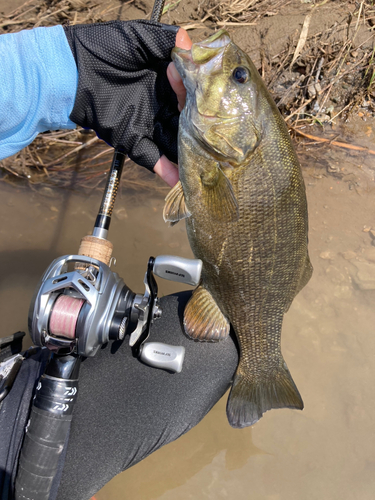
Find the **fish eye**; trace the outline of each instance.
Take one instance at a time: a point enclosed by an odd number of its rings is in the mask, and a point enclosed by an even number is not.
[[[248,79],[249,77],[249,73],[247,69],[243,67],[238,67],[234,69],[233,73],[233,77],[235,81],[241,84],[245,83]]]

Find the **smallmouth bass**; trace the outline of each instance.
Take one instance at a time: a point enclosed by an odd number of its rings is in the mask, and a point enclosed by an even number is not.
[[[163,219],[173,224],[185,218],[189,241],[195,257],[204,261],[201,282],[188,303],[184,313],[184,325],[187,335],[198,340],[214,341],[226,338],[232,325],[239,343],[240,359],[227,404],[227,415],[230,424],[236,428],[252,425],[260,419],[264,412],[273,408],[303,408],[303,402],[281,353],[281,332],[283,317],[296,295],[310,279],[312,272],[307,246],[308,221],[305,188],[300,166],[290,139],[286,125],[250,58],[232,42],[226,30],[220,30],[205,41],[193,44],[191,50],[174,49],[171,55],[187,89],[186,105],[181,114],[179,128],[179,164],[180,180],[167,196]]]

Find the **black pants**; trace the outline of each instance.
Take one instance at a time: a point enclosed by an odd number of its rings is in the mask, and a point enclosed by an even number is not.
[[[74,414],[68,445],[64,451],[59,471],[49,500],[87,500],[108,482],[113,476],[134,465],[162,446],[180,437],[199,422],[228,389],[238,362],[237,346],[231,337],[219,343],[196,343],[183,334],[182,313],[191,292],[185,292],[161,299],[163,314],[161,319],[156,321],[151,330],[150,340],[175,345],[183,345],[186,350],[183,371],[178,375],[144,365],[133,356],[126,337],[124,341],[107,344],[92,358],[87,358],[82,362],[79,381],[79,394]],[[36,383],[44,369],[46,351],[42,351],[25,361],[11,391],[0,408],[0,488],[2,500],[12,499],[19,452],[31,402]]]

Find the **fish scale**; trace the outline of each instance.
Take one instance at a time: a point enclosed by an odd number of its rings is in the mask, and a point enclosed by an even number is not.
[[[185,308],[184,323],[186,334],[197,340],[221,340],[229,334],[229,322],[233,327],[240,346],[240,359],[227,404],[227,418],[233,427],[240,428],[255,424],[267,409],[284,407],[302,409],[303,402],[281,353],[281,332],[283,316],[297,293],[309,280],[312,270],[307,251],[307,205],[302,173],[285,124],[251,60],[231,41],[227,32],[221,30],[207,40],[194,44],[190,52],[175,48],[172,57],[187,89],[186,105],[180,117],[179,134],[179,158],[180,182],[167,197],[163,218],[173,224],[185,218],[189,241],[194,255],[203,261],[202,281]]]

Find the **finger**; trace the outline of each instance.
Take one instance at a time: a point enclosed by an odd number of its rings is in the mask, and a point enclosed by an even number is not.
[[[175,44],[177,45],[175,46],[183,49],[190,50],[191,46],[192,46],[192,42],[187,32],[187,31],[182,28],[180,28],[177,33],[176,40]]]
[[[162,178],[169,186],[173,187],[179,180],[179,176],[178,169],[167,159],[165,155],[162,155],[155,165],[154,172]]]
[[[178,110],[181,112],[185,104],[186,98],[186,90],[183,84],[181,77],[178,72],[173,62],[168,65],[167,72],[167,76],[170,84],[177,97],[178,101]]]
[[[181,77],[178,72],[173,62],[168,65],[167,71],[167,75],[171,86],[173,90],[176,94],[178,101],[178,108],[181,112],[185,104],[186,96],[186,90],[183,84]],[[180,28],[177,34],[176,39],[176,47],[178,47],[187,50],[191,50],[192,42],[186,30]]]

